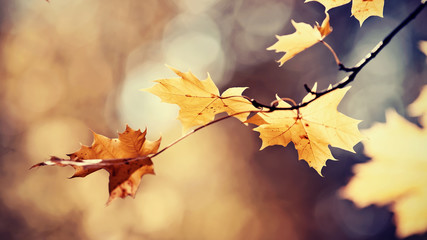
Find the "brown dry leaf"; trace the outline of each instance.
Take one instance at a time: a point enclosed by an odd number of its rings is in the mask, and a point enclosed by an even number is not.
[[[330,14],[326,13],[326,17],[323,21],[321,26],[317,23],[313,27],[306,23],[297,23],[292,20],[292,24],[297,31],[293,33],[288,35],[278,36],[275,37],[279,40],[273,45],[266,49],[268,50],[275,50],[275,52],[285,52],[285,54],[279,61],[281,66],[287,61],[292,58],[297,54],[319,42],[323,40],[326,36],[332,32],[332,29],[329,24],[329,15]]]
[[[49,165],[66,166],[71,166],[76,170],[72,177],[84,177],[92,173],[101,169],[105,169],[110,173],[109,180],[109,197],[107,204],[118,197],[124,198],[128,196],[134,197],[139,186],[142,176],[146,174],[154,174],[153,163],[148,155],[156,153],[159,147],[161,139],[153,142],[146,140],[146,129],[143,133],[139,130],[135,131],[126,125],[126,130],[122,133],[120,133],[118,138],[113,139],[94,133],[94,140],[91,146],[82,146],[78,151],[68,155],[70,159],[61,159],[57,157],[53,157],[49,160],[32,166],[32,168],[36,167]]]
[[[351,12],[354,17],[359,21],[360,25],[361,26],[366,19],[371,16],[376,16],[383,17],[384,0],[353,0]]]
[[[347,150],[353,152],[353,146],[363,139],[358,129],[358,125],[360,121],[349,117],[337,111],[337,107],[349,88],[338,89],[317,99],[304,108],[298,110],[286,111],[279,111],[258,113],[254,117],[250,118],[247,122],[259,125],[254,131],[258,131],[262,140],[262,144],[261,149],[273,145],[281,145],[286,147],[288,143],[292,141],[297,149],[300,161],[302,158],[321,175],[321,169],[325,166],[328,159],[334,159],[328,147],[329,145]],[[289,103],[279,100],[279,107],[290,107]],[[305,102],[310,100],[314,97],[310,93],[302,100]],[[316,86],[313,89],[315,92]]]
[[[248,112],[257,110],[249,101],[241,96],[243,91],[247,88],[243,87],[228,88],[220,97],[218,89],[209,76],[204,80],[199,80],[190,72],[183,73],[176,69],[171,68],[180,78],[156,80],[157,84],[148,89],[143,90],[157,95],[164,102],[176,104],[180,107],[179,115],[178,119],[182,122],[184,132],[192,127],[205,124],[213,120],[216,114],[226,112],[230,115],[241,112],[246,112],[234,116],[241,121],[245,121],[250,113]]]
[[[411,114],[423,114],[421,122],[425,128],[420,128],[406,120],[393,110],[386,111],[386,123],[377,123],[368,130],[362,131],[368,137],[363,143],[365,147],[365,154],[372,158],[369,162],[356,165],[354,169],[355,175],[341,192],[342,197],[353,200],[360,208],[373,204],[381,206],[390,204],[391,210],[395,213],[396,233],[401,239],[413,234],[424,233],[427,229],[427,131],[426,127],[427,106],[426,102],[427,96],[427,87],[424,88],[420,96],[409,108]]]
[[[350,2],[352,0],[306,0],[305,3],[309,2],[316,1],[320,3],[325,7],[325,11],[329,11],[327,10],[340,6],[344,5]]]

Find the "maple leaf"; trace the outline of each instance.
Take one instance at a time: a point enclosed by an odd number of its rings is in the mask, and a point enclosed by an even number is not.
[[[361,26],[366,19],[371,16],[376,16],[383,17],[384,0],[353,0],[351,12],[354,17],[359,21],[360,25]]]
[[[403,238],[413,234],[422,233],[427,230],[427,151],[426,145],[427,141],[427,106],[426,102],[427,96],[427,87],[424,88],[420,96],[414,103],[409,106],[409,112],[413,115],[423,114],[421,121],[425,128],[420,128],[406,120],[393,110],[387,110],[386,115],[386,123],[377,123],[367,130],[362,132],[368,137],[363,142],[365,149],[365,154],[372,158],[369,162],[357,165],[353,168],[355,175],[345,187],[340,191],[342,198],[351,199],[359,208],[374,204],[381,206],[389,204],[394,214],[397,229],[396,233],[399,237]]]
[[[361,26],[366,19],[371,16],[376,16],[383,17],[384,0],[352,0],[352,5],[351,11],[352,15],[358,20]],[[325,8],[326,13],[331,9],[340,6],[344,5],[350,2],[351,0],[307,0],[304,2],[310,2],[315,1],[321,3]]]
[[[326,17],[323,21],[321,26],[317,23],[313,27],[306,23],[298,23],[291,19],[292,24],[296,30],[294,33],[288,35],[278,36],[275,37],[279,40],[274,44],[266,49],[268,50],[275,50],[275,52],[285,52],[285,54],[279,61],[281,66],[287,61],[292,58],[297,54],[319,42],[323,40],[326,36],[332,32],[332,29],[329,24],[329,14],[326,13]]]
[[[350,2],[352,0],[306,0],[305,3],[315,1],[321,3],[325,8],[325,10],[326,12],[333,8],[344,5]]]
[[[31,168],[48,165],[67,166],[71,166],[76,170],[72,177],[84,177],[98,170],[104,169],[109,172],[109,197],[107,204],[118,197],[124,198],[128,196],[134,197],[139,186],[142,176],[146,174],[154,174],[153,163],[148,155],[156,153],[159,147],[161,139],[153,142],[145,139],[146,131],[142,132],[139,130],[135,131],[127,125],[125,131],[119,134],[118,138],[113,139],[94,133],[94,140],[91,146],[82,146],[78,151],[68,155],[70,159],[62,159],[57,157],[53,157],[49,160],[32,166]]]
[[[245,111],[245,113],[234,115],[242,122],[246,120],[251,111],[257,110],[249,101],[241,96],[246,87],[236,87],[227,89],[220,97],[218,89],[208,74],[207,80],[199,80],[190,72],[183,73],[176,69],[170,67],[180,78],[156,80],[157,84],[150,88],[141,90],[155,94],[164,102],[176,104],[180,107],[179,116],[178,118],[181,122],[183,126],[183,131],[187,131],[191,127],[199,125],[203,125],[213,120],[216,114],[226,112],[230,115]]]
[[[253,130],[259,132],[262,140],[261,150],[268,146],[275,145],[281,145],[285,147],[292,141],[298,152],[299,160],[303,159],[321,175],[321,171],[323,167],[328,159],[334,160],[334,159],[327,145],[341,148],[354,153],[353,146],[359,142],[362,138],[357,126],[360,121],[349,117],[337,111],[337,106],[350,87],[338,89],[325,95],[314,101],[305,107],[298,110],[266,112],[259,113],[250,118],[247,122],[259,125]],[[290,105],[278,98],[279,102],[278,107],[290,107]],[[313,99],[313,95],[309,93],[302,101],[305,102]],[[315,84],[313,91],[317,88]]]

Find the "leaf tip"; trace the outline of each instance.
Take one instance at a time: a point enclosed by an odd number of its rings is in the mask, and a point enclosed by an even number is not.
[[[178,70],[178,69],[166,64],[166,68],[167,67],[171,70],[176,74],[180,76],[181,73],[182,75],[182,72]]]
[[[324,175],[322,173],[323,166],[324,167],[327,165],[325,164],[322,166],[312,166],[313,169],[318,173],[320,177],[324,178]]]
[[[44,162],[40,162],[42,163],[38,163],[31,166],[28,170],[30,170],[34,168],[36,168],[41,166],[45,166],[48,165]]]

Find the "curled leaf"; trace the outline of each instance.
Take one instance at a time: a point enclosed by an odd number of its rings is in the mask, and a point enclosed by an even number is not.
[[[42,166],[70,166],[74,168],[75,172],[72,177],[84,177],[98,170],[104,169],[109,172],[109,197],[107,204],[118,197],[124,198],[128,196],[134,197],[139,186],[142,176],[146,174],[154,174],[153,163],[148,155],[156,153],[159,147],[161,139],[153,142],[146,140],[146,131],[142,132],[139,130],[135,131],[126,125],[126,130],[122,133],[120,133],[118,138],[113,139],[94,133],[94,140],[91,146],[83,146],[77,151],[68,155],[70,159],[62,159],[57,157],[53,157],[49,160],[32,166],[31,168]]]

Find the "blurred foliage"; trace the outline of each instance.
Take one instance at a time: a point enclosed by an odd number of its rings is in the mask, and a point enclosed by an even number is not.
[[[33,164],[48,159],[50,155],[62,156],[79,148],[79,142],[89,145],[92,140],[89,129],[110,137],[123,130],[127,122],[133,129],[149,127],[148,139],[156,139],[162,134],[164,144],[180,137],[181,130],[177,119],[177,108],[159,102],[157,98],[139,90],[153,85],[152,80],[169,77],[173,74],[163,64],[168,64],[183,70],[191,70],[197,76],[205,76],[208,71],[221,91],[229,87],[250,86],[246,94],[267,103],[273,100],[275,94],[300,100],[305,94],[303,84],[319,83],[321,88],[342,78],[327,48],[317,45],[292,59],[279,69],[275,61],[279,56],[265,49],[275,43],[274,35],[294,32],[289,19],[311,23],[324,19],[324,7],[314,2],[305,4],[301,1],[209,0],[166,0],[126,1],[100,0],[49,1],[0,0],[0,109],[0,185],[0,239],[394,239],[395,228],[387,208],[368,207],[360,210],[350,202],[339,198],[335,192],[349,180],[352,164],[367,161],[360,144],[355,154],[333,149],[333,156],[341,161],[328,163],[322,179],[302,161],[297,161],[297,155],[293,148],[271,147],[259,152],[260,141],[256,133],[249,131],[235,119],[207,128],[162,154],[155,162],[157,176],[146,176],[136,198],[117,201],[107,208],[103,204],[109,193],[105,187],[106,172],[95,173],[84,180],[65,178],[72,175],[72,168],[27,170]],[[385,109],[392,107],[405,116],[406,105],[414,100],[423,84],[427,81],[424,55],[417,48],[417,41],[427,39],[425,28],[426,12],[412,23],[368,66],[360,73],[350,92],[339,107],[346,115],[363,120],[362,127],[367,127],[376,121],[384,121]],[[335,50],[346,65],[353,65],[368,52],[419,3],[414,0],[405,1],[391,0],[386,2],[383,19],[374,17],[366,20],[361,29],[357,20],[349,17],[349,5],[330,10],[331,23],[335,31],[325,39]],[[422,235],[408,239],[423,239]]]

